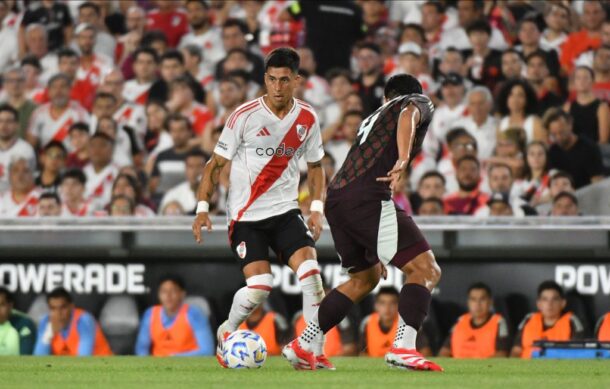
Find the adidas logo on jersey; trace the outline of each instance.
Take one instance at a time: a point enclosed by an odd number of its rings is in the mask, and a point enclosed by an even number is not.
[[[256,136],[269,136],[271,135],[269,131],[264,126],[257,134]]]

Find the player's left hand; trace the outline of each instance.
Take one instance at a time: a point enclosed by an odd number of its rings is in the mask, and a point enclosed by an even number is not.
[[[322,216],[323,215],[319,212],[312,212],[307,222],[307,225],[313,236],[314,241],[318,240],[323,229]]]
[[[405,168],[406,162],[398,160],[392,169],[388,172],[386,177],[378,177],[377,180],[379,182],[389,182],[391,191],[394,192],[399,189],[399,185],[403,174],[405,172]]]

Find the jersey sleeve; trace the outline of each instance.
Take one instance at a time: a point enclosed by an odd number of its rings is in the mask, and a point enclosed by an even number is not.
[[[174,354],[174,356],[208,356],[214,354],[214,340],[208,319],[200,309],[190,305],[187,314],[188,320],[194,332],[198,347],[197,349],[189,352]]]
[[[308,140],[306,141],[304,155],[306,162],[311,163],[317,162],[321,160],[324,156],[324,151],[321,134],[320,126],[318,117],[316,116],[313,124],[311,130]]]
[[[144,314],[141,321],[135,346],[135,354],[139,356],[146,356],[150,355],[151,346],[150,325],[152,310],[150,307]]]
[[[434,106],[430,99],[426,96],[421,94],[413,94],[406,96],[401,105],[401,110],[405,109],[410,103],[417,107],[420,112],[420,123],[429,123],[431,122],[434,110]]]
[[[79,319],[77,325],[77,330],[79,335],[78,356],[92,356],[94,351],[96,332],[96,323],[94,318],[90,314],[84,313]]]
[[[45,315],[39,324],[39,329],[37,338],[34,350],[34,355],[40,356],[51,355],[51,347],[50,340],[48,334],[50,330],[50,326],[49,319],[48,315]]]
[[[241,142],[243,132],[243,128],[245,124],[243,121],[243,116],[235,118],[235,122],[230,126],[233,119],[234,112],[227,120],[217,143],[214,149],[214,153],[228,160],[232,160],[236,153]]]

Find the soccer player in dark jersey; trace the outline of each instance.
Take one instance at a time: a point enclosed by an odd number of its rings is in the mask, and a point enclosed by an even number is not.
[[[328,190],[325,212],[342,266],[350,274],[350,279],[332,291],[323,299],[317,312],[299,337],[284,347],[283,354],[296,369],[315,369],[315,358],[312,352],[312,344],[320,332],[325,333],[342,321],[353,305],[361,300],[376,287],[381,277],[386,275],[385,266],[391,264],[402,270],[407,280],[400,293],[399,306],[400,322],[392,347],[385,357],[387,365],[415,370],[442,371],[441,367],[426,359],[416,351],[416,335],[428,312],[433,287],[438,283],[441,273],[429,245],[411,218],[394,204],[391,198],[392,192],[398,185],[410,162],[420,150],[434,110],[431,100],[422,94],[422,87],[416,78],[406,74],[400,74],[389,79],[384,89],[385,103],[362,123],[356,140],[343,165],[330,184]]]

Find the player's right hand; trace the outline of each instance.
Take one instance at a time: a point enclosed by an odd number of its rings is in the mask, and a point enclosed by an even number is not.
[[[196,216],[192,226],[193,234],[195,240],[199,245],[202,241],[202,232],[201,230],[203,226],[206,226],[208,232],[212,230],[212,225],[211,221],[209,217],[209,213],[205,212],[199,212]]]

